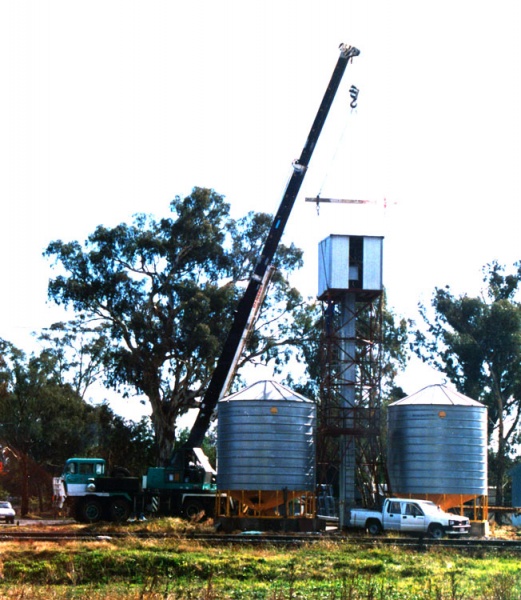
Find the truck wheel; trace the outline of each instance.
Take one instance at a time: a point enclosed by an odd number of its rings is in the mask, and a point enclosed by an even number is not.
[[[438,524],[432,524],[429,528],[429,532],[430,536],[434,539],[441,539],[444,535],[444,530],[442,526]]]
[[[370,535],[379,535],[382,531],[382,527],[380,522],[376,520],[372,520],[368,521],[366,526],[367,530]]]
[[[116,498],[112,500],[110,505],[109,512],[110,520],[117,522],[123,522],[127,521],[129,517],[131,512],[131,508],[129,503],[126,499],[122,498]]]
[[[83,503],[80,510],[81,516],[81,520],[84,522],[88,522],[92,523],[100,521],[102,519],[103,511],[102,506],[98,499],[86,499]]]
[[[204,519],[206,513],[205,509],[200,501],[196,499],[189,499],[184,502],[183,507],[183,513],[186,518],[192,521],[200,520]]]

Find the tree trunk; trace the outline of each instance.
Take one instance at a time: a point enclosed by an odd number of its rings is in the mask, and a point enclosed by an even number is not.
[[[495,476],[496,496],[496,505],[502,507],[504,503],[503,489],[506,467],[506,461],[505,452],[506,444],[504,426],[503,409],[504,411],[503,400],[497,384],[497,379],[494,375],[493,378],[498,414],[498,444],[497,463]],[[495,515],[497,524],[502,524],[503,520],[503,514],[499,511]]]
[[[39,511],[40,515],[43,513],[44,509],[44,503],[43,498],[42,487],[40,483],[38,481],[37,488],[39,507]]]
[[[501,507],[504,505],[503,488],[506,468],[505,465],[505,443],[504,434],[503,409],[502,402],[499,402],[501,412],[499,413],[498,436],[498,446],[497,463],[495,476],[496,496],[496,505]],[[499,510],[495,516],[497,524],[503,524],[503,515]]]
[[[175,423],[172,422],[162,414],[158,415],[158,411],[153,409],[151,417],[156,441],[158,456],[158,465],[164,467],[169,465],[171,461],[175,440]]]
[[[24,517],[28,515],[29,509],[29,482],[28,463],[28,459],[27,455],[24,451],[20,456],[21,475],[22,479],[21,484],[21,516]]]
[[[497,468],[495,475],[496,497],[496,506],[502,507],[504,503],[503,487],[505,475],[505,464],[504,457],[498,452]],[[504,523],[503,514],[501,511],[497,511],[495,514],[496,523],[500,525]]]

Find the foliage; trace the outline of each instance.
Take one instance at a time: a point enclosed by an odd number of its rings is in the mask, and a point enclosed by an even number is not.
[[[64,374],[62,361],[54,352],[45,349],[38,355],[27,356],[8,342],[0,339],[0,410],[3,417],[0,433],[0,445],[2,449],[3,469],[0,475],[0,482],[10,493],[22,498],[21,515],[28,514],[30,496],[37,496],[42,511],[44,500],[52,495],[51,476],[60,473],[66,459],[76,455],[97,455],[106,458],[110,466],[121,465],[142,474],[152,459],[155,450],[150,424],[145,420],[135,424],[118,416],[105,404],[93,406],[84,401],[72,386],[61,379]]]
[[[46,352],[53,357],[60,380],[69,382],[78,396],[85,398],[88,387],[100,379],[103,372],[103,360],[108,340],[103,334],[103,325],[91,327],[81,319],[55,323],[49,328],[43,330],[39,337],[39,342],[46,347]]]
[[[164,465],[169,460],[175,438],[175,423],[202,395],[208,384],[221,349],[243,286],[259,256],[271,223],[269,215],[251,213],[238,221],[229,217],[229,206],[221,195],[209,189],[195,188],[187,198],[176,197],[171,203],[172,218],[155,219],[145,215],[136,215],[133,225],[121,224],[113,228],[99,226],[83,246],[76,242],[53,241],[45,252],[62,269],[49,285],[49,297],[59,304],[72,307],[85,324],[103,327],[98,333],[105,338],[104,361],[106,382],[115,388],[146,395],[152,407],[152,419],[160,460]],[[275,261],[277,268],[272,283],[273,289],[265,305],[259,326],[249,338],[246,359],[281,357],[277,349],[301,339],[293,333],[286,317],[301,304],[301,297],[288,283],[282,274],[301,266],[302,254],[297,248],[280,245]]]
[[[325,313],[328,308],[317,303],[309,303],[302,306],[299,311],[294,317],[298,324],[297,330],[308,333],[305,339],[306,343],[292,348],[297,362],[303,366],[303,375],[299,376],[290,373],[287,377],[285,383],[300,393],[310,398],[320,398],[320,391],[323,380],[323,359],[326,323],[329,317]],[[395,378],[405,366],[408,352],[407,339],[407,320],[397,317],[393,311],[387,304],[385,292],[382,299],[382,331],[368,333],[363,311],[357,321],[358,330],[356,334],[358,339],[363,340],[369,339],[369,335],[375,336],[381,345],[381,352],[379,356],[381,367],[381,380],[382,397],[389,399],[401,398],[403,393],[395,384]]]
[[[16,460],[19,469],[20,493],[22,501],[21,515],[27,514],[29,505],[29,481],[32,473],[34,482],[40,482],[42,477],[36,477],[36,464],[41,467],[62,464],[66,457],[74,453],[81,443],[82,435],[87,436],[85,426],[87,409],[84,403],[69,385],[62,382],[56,372],[54,357],[43,351],[40,355],[27,358],[22,352],[6,341],[0,339],[0,379],[2,383],[2,392],[0,396],[0,411],[4,418],[0,432],[0,439],[4,448],[4,454],[8,449],[10,460]]]
[[[416,330],[413,346],[418,356],[447,375],[460,392],[486,405],[488,409],[490,437],[497,439],[497,451],[495,459],[498,502],[502,502],[502,492],[508,458],[518,440],[518,427],[521,414],[521,306],[516,297],[521,279],[521,264],[516,264],[516,273],[506,273],[505,268],[494,262],[484,268],[484,281],[487,287],[482,297],[471,297],[467,295],[455,296],[448,287],[435,289],[432,301],[433,317],[423,305],[419,309],[427,327],[426,331]]]
[[[387,303],[387,297],[384,293],[382,321],[383,356],[382,357],[382,392],[386,405],[405,396],[405,394],[401,388],[397,386],[395,380],[399,373],[404,370],[407,362],[408,354],[408,325],[407,320],[402,317],[397,316]]]
[[[126,468],[133,476],[139,476],[146,473],[148,467],[154,463],[156,452],[154,436],[149,417],[143,417],[138,423],[128,420],[114,413],[106,403],[92,407],[92,437],[89,445],[84,455],[100,457],[106,459],[109,470],[119,467]]]
[[[55,367],[54,357],[44,350],[40,355],[27,358],[25,354],[4,340],[0,340],[0,376],[4,384],[3,393],[0,397],[0,409],[4,418],[0,434],[14,452],[19,451],[29,453],[34,460],[42,464],[50,465],[63,462],[63,458],[74,453],[80,440],[86,418],[87,406],[68,384],[61,381]]]
[[[211,465],[215,465],[217,462],[217,432],[215,427],[210,427],[203,441],[202,450],[209,460]],[[181,449],[188,439],[191,431],[187,428],[183,428],[178,431],[178,434],[174,449],[175,450]]]

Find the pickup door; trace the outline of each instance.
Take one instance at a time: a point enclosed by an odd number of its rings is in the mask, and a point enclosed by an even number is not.
[[[425,515],[419,506],[412,502],[402,502],[402,522],[401,531],[408,532],[408,531],[413,532],[425,531]]]
[[[401,501],[389,501],[384,508],[383,523],[384,530],[390,530],[406,532],[416,532],[425,530],[425,517],[419,506],[413,502]]]

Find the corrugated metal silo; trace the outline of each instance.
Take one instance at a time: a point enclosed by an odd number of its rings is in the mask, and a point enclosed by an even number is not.
[[[218,467],[217,483],[220,490],[292,490],[313,491],[315,487],[315,446],[316,406],[314,402],[273,381],[261,381],[220,401],[218,407],[218,441],[217,445]]]
[[[442,385],[431,385],[388,406],[388,467],[393,495],[450,495],[468,498],[487,495],[487,410],[484,405]],[[444,502],[447,507],[451,502]]]

